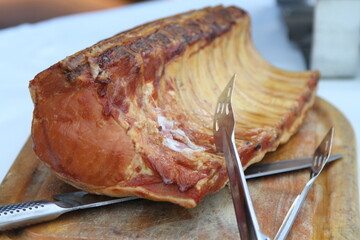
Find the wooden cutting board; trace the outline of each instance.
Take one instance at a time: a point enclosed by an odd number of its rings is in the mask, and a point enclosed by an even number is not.
[[[66,214],[54,221],[0,234],[0,239],[134,239],[235,239],[239,238],[231,197],[228,186],[220,191],[207,197],[195,209],[186,209],[170,203],[145,200],[138,200],[95,209],[83,210]],[[297,134],[286,144],[278,148],[276,152],[268,154],[263,161],[281,160],[311,156],[317,145],[331,126],[335,126],[335,136],[333,148],[333,154],[340,153],[344,155],[342,159],[329,165],[321,174],[311,189],[303,207],[287,239],[357,239],[360,235],[356,150],[354,133],[347,119],[335,108],[323,100],[317,99],[315,106],[310,112],[305,123]],[[51,199],[52,194],[75,191],[74,188],[54,177],[36,158],[31,148],[32,143],[30,139],[22,150],[0,187],[0,205],[43,199]],[[293,200],[299,194],[309,178],[309,170],[303,170],[288,174],[282,174],[275,176],[265,177],[248,181],[250,191],[260,226],[264,233],[273,238]]]

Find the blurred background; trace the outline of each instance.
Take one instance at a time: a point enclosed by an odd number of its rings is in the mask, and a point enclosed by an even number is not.
[[[121,6],[141,1],[139,0],[0,0],[0,29],[15,26],[24,23],[33,23],[55,17],[73,14],[77,13],[86,12],[104,9]]]
[[[355,77],[359,69],[360,57],[360,0],[274,0],[277,4],[279,8],[284,22],[288,31],[288,38],[299,47],[303,55],[306,65],[308,69],[317,69],[322,72],[322,76],[331,78],[342,77],[348,78]],[[139,2],[145,2],[145,0],[0,0],[0,29],[8,28],[25,23],[33,23],[56,17],[111,8],[127,5]]]

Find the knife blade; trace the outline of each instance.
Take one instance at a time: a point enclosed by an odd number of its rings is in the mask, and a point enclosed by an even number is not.
[[[271,175],[288,172],[292,171],[299,170],[311,167],[312,163],[312,156],[307,158],[295,159],[279,161],[266,163],[260,163],[254,164],[250,166],[244,171],[246,179],[250,179],[260,177]],[[328,161],[328,163],[339,159],[343,157],[343,155],[341,154],[337,154],[335,155],[331,155]]]

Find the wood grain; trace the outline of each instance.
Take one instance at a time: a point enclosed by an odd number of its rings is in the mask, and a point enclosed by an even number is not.
[[[170,203],[139,200],[101,208],[84,210],[66,214],[54,221],[3,233],[0,238],[9,239],[131,239],[135,238],[144,239],[238,239],[237,227],[229,189],[225,188],[215,194],[206,197],[203,202],[193,209],[186,209]],[[271,161],[310,156],[332,124],[335,128],[335,136],[333,148],[333,154],[341,153],[345,156],[340,160],[329,165],[319,177],[311,189],[303,207],[287,239],[356,239],[360,234],[360,227],[358,198],[357,165],[354,133],[347,119],[335,108],[323,100],[317,99],[314,108],[310,111],[306,121],[298,133],[286,144],[282,146],[275,152],[268,154],[263,161]],[[24,147],[0,187],[0,205],[47,198],[51,199],[52,194],[76,190],[54,177],[36,158],[31,148],[31,139]],[[299,194],[309,178],[309,170],[304,170],[289,174],[285,174],[257,179],[249,181],[250,192],[254,203],[256,213],[263,232],[269,236],[274,237],[287,211],[297,194]]]

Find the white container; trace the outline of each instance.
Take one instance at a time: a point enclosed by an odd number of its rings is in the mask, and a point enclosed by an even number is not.
[[[360,0],[317,0],[315,8],[313,40],[311,58],[311,68],[314,69],[320,70],[322,77],[354,77],[356,74],[359,67],[360,50]]]

